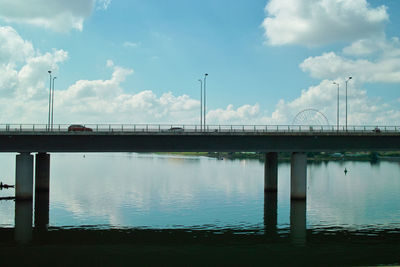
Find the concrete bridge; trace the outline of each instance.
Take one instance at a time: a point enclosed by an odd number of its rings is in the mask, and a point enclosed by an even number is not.
[[[265,167],[265,192],[277,192],[277,186],[278,152],[291,152],[291,199],[306,200],[306,185],[307,163],[306,152],[370,151],[393,151],[400,150],[400,127],[394,126],[350,126],[346,127],[298,125],[294,126],[282,125],[277,126],[265,125],[209,125],[203,128],[195,125],[151,125],[147,124],[133,125],[85,125],[78,131],[73,131],[66,125],[56,125],[50,128],[46,125],[24,124],[12,125],[0,125],[0,152],[12,152],[19,153],[16,157],[16,198],[31,200],[33,196],[33,180],[35,168],[35,188],[36,192],[49,191],[50,169],[50,153],[65,152],[75,153],[80,152],[260,152],[266,154]],[[36,153],[34,169],[34,157],[32,153]]]

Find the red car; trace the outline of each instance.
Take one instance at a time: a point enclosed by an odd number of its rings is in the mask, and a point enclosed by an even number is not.
[[[68,130],[69,132],[74,131],[84,132],[86,131],[90,132],[94,131],[90,128],[86,127],[82,125],[70,125],[68,128]]]

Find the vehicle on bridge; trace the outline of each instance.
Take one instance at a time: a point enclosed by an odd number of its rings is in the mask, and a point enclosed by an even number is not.
[[[167,130],[170,132],[184,132],[184,128],[180,127],[171,127],[171,128]]]
[[[68,128],[68,132],[76,132],[74,131],[83,132],[91,132],[93,131],[92,128],[86,127],[82,125],[70,125]]]
[[[380,128],[376,127],[375,127],[373,131],[373,132],[377,133],[381,133],[381,132]]]

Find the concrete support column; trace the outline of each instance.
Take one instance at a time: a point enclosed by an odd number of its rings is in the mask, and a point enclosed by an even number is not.
[[[307,182],[307,157],[305,153],[293,153],[291,157],[291,199],[294,200],[306,200]]]
[[[270,152],[272,153],[266,153],[265,158],[265,171],[264,176],[265,174],[264,180],[265,178],[264,185],[265,189],[264,187],[265,192],[277,192],[277,188],[278,170],[278,153],[274,152]]]
[[[15,192],[17,200],[28,200],[33,201],[33,156],[29,153],[22,153],[16,156],[16,190]]]
[[[49,191],[50,183],[50,155],[46,153],[39,153],[36,155],[35,174],[35,191],[38,192],[47,192]]]

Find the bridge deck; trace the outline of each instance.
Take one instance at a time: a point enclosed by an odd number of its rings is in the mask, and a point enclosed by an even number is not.
[[[371,130],[361,131],[296,131],[292,129],[275,131],[248,130],[236,131],[215,129],[211,131],[203,132],[185,129],[176,131],[162,130],[141,130],[135,131],[121,130],[82,132],[69,132],[65,130],[56,130],[52,131],[23,129],[11,131],[0,131],[0,152],[271,152],[293,152],[324,151],[328,152],[341,151],[393,151],[400,150],[400,131],[389,130],[377,132]]]

